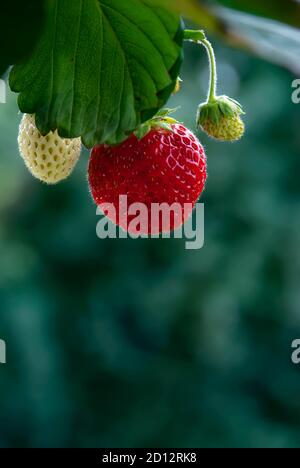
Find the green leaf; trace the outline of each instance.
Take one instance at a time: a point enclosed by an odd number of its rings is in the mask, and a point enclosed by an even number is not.
[[[102,143],[119,143],[132,131],[155,114],[165,103],[174,89],[182,59],[182,48],[183,34],[179,16],[154,5],[148,0],[48,0],[48,12],[45,32],[29,60],[15,66],[10,73],[10,86],[13,91],[20,93],[18,101],[20,110],[25,113],[35,113],[37,126],[42,133],[46,134],[51,130],[58,129],[60,136],[71,138],[81,136],[84,144],[89,147]]]
[[[8,66],[30,54],[42,30],[44,19],[44,0],[32,0],[29,2],[22,0],[6,0],[1,2],[0,13],[0,76],[4,73]]]

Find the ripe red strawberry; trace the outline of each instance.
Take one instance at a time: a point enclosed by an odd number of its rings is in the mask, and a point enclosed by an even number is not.
[[[177,123],[171,123],[170,129],[155,127],[151,130],[140,140],[133,134],[124,142],[118,146],[111,147],[107,145],[97,146],[92,150],[89,168],[89,179],[90,189],[95,203],[99,206],[107,203],[113,205],[116,211],[116,215],[106,212],[113,222],[132,234],[157,234],[179,228],[189,217],[199,197],[204,189],[206,178],[206,159],[204,150],[197,138],[185,127]],[[137,226],[131,226],[131,222],[139,213],[131,214],[125,207],[126,214],[119,206],[119,195],[128,195],[128,207],[135,203],[143,203],[148,209],[146,228],[144,222]],[[176,202],[181,210],[171,214],[171,221],[167,228],[162,217],[151,225],[151,206],[155,203],[166,203],[170,206]],[[190,204],[186,208],[184,212],[184,204]]]

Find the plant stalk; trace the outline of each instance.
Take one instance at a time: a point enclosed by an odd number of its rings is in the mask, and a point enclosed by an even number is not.
[[[216,100],[217,82],[217,68],[215,55],[213,47],[211,43],[207,39],[205,35],[204,31],[189,30],[185,30],[184,35],[184,39],[204,46],[207,52],[209,60],[210,70],[210,83],[207,101],[208,103],[212,103]]]

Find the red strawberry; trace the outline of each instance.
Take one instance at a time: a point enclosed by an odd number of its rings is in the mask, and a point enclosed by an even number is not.
[[[124,142],[118,146],[111,147],[107,145],[97,146],[92,150],[89,168],[89,181],[91,193],[96,204],[100,206],[108,203],[114,206],[116,215],[104,209],[113,222],[132,234],[157,234],[179,228],[189,217],[199,197],[204,189],[206,178],[206,159],[204,150],[197,138],[185,127],[177,123],[171,123],[170,130],[156,127],[140,140],[133,134]],[[119,206],[120,195],[127,195],[128,207],[135,203],[143,203],[148,209],[146,224],[142,223],[137,226],[130,222],[140,213],[129,214],[127,208],[123,209]],[[153,203],[166,203],[171,207],[175,202],[180,209],[171,214],[171,219],[165,225],[161,215],[155,222],[151,217],[151,208]]]

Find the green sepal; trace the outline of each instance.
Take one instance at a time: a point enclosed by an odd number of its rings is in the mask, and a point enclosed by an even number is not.
[[[165,108],[167,109],[161,109],[154,117],[138,127],[134,132],[134,135],[141,141],[151,130],[158,129],[162,129],[172,133],[172,124],[177,124],[178,122],[177,120],[170,117],[170,113],[171,114],[177,111],[177,109],[171,109]]]
[[[153,118],[152,120],[159,119],[161,117],[168,117],[170,115],[175,113],[180,108],[178,107],[176,108],[164,108],[159,111]]]
[[[214,101],[210,102],[206,102],[200,105],[198,109],[197,120],[197,125],[198,127],[202,126],[205,122],[210,121],[217,125],[218,125],[221,119],[225,117],[230,118],[244,114],[245,114],[241,105],[236,101],[224,95],[222,96],[216,97]]]
[[[151,126],[149,122],[145,122],[147,123],[143,124],[140,126],[138,128],[134,133],[134,135],[139,139],[137,140],[142,140],[150,131],[151,130]]]

